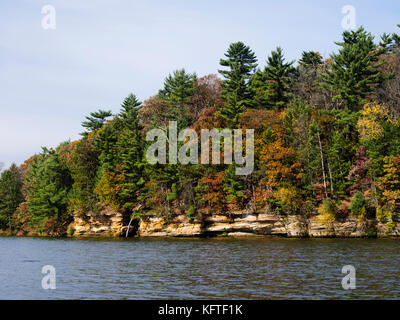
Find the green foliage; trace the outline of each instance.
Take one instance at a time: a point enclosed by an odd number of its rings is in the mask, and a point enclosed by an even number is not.
[[[290,62],[285,62],[282,49],[279,47],[274,51],[270,55],[267,60],[267,65],[263,71],[258,70],[251,79],[251,87],[254,92],[254,107],[259,108],[274,108],[281,109],[289,100],[289,92],[291,80],[294,76],[296,71],[293,65],[294,61]]]
[[[74,235],[75,231],[75,229],[71,226],[69,226],[67,230],[67,234],[70,238],[71,237]]]
[[[191,206],[190,206],[186,213],[186,215],[189,219],[189,221],[193,221],[196,215],[196,209],[193,205]]]
[[[124,127],[120,133],[116,144],[119,155],[119,160],[121,171],[123,177],[122,190],[119,195],[120,198],[126,208],[133,206],[136,201],[142,199],[141,190],[143,187],[145,182],[144,175],[144,169],[145,163],[143,158],[144,144],[141,133],[143,128],[140,123],[138,112],[140,104],[136,103],[128,111],[123,107],[124,109],[121,114],[124,120]]]
[[[164,83],[164,89],[159,91],[159,95],[167,99],[173,106],[177,106],[182,107],[188,102],[190,97],[194,94],[194,83],[197,79],[196,73],[190,74],[186,73],[185,69],[180,69],[173,72],[173,75],[169,74]]]
[[[70,213],[98,212],[101,207],[110,206],[124,215],[124,221],[131,216],[136,220],[147,212],[156,212],[168,219],[178,213],[185,213],[191,221],[202,212],[227,212],[240,209],[267,210],[282,214],[305,214],[318,212],[323,222],[330,226],[339,215],[345,216],[350,212],[362,220],[377,207],[377,219],[392,228],[400,207],[400,121],[396,107],[400,102],[395,78],[378,88],[390,76],[392,67],[396,71],[399,40],[397,35],[383,35],[379,44],[375,44],[372,35],[361,28],[356,31],[345,31],[338,53],[324,62],[319,52],[304,51],[296,69],[286,60],[280,47],[271,53],[264,68],[257,69],[257,59],[252,50],[241,42],[232,43],[220,63],[224,70],[219,70],[223,80],[211,75],[198,79],[196,75],[187,73],[184,69],[176,70],[165,79],[163,88],[157,94],[142,103],[132,92],[123,100],[120,112],[113,116],[110,111],[99,110],[90,114],[82,124],[86,131],[80,140],[60,145],[56,150],[43,149],[42,153],[31,158],[18,168],[14,165],[0,175],[0,228],[20,227],[29,222],[38,230],[69,225]],[[236,165],[168,164],[149,165],[144,156],[149,144],[143,139],[147,131],[153,128],[166,129],[169,121],[177,121],[179,130],[189,127],[195,130],[230,127],[255,130],[255,166],[252,175],[243,177],[235,174]],[[390,106],[383,103],[381,90],[390,90],[385,100]],[[66,232],[71,235],[73,231],[70,227]]]
[[[132,211],[131,219],[134,220],[140,220],[144,215],[145,214],[141,211],[134,211],[133,213]]]
[[[350,210],[353,216],[359,217],[366,213],[366,203],[363,194],[360,192],[356,192],[358,193],[355,193],[350,203]]]
[[[0,178],[0,229],[4,229],[12,227],[11,219],[17,208],[24,199],[22,192],[22,186],[23,184],[21,170],[14,164],[12,164],[9,169],[2,172]]]
[[[81,140],[70,144],[60,150],[60,156],[65,162],[71,176],[73,183],[70,197],[69,210],[82,213],[94,210],[98,200],[94,191],[96,180],[98,165],[99,165],[98,154],[93,145],[94,137],[86,137]]]
[[[223,189],[226,194],[226,198],[227,202],[237,201],[241,201],[241,199],[245,197],[244,191],[245,187],[244,186],[244,182],[240,176],[236,175],[235,171],[236,169],[235,165],[230,165],[226,171],[225,174],[223,181]]]
[[[172,201],[176,199],[177,197],[177,193],[176,184],[174,183],[171,188],[171,192],[168,192],[167,195],[166,200],[168,201]]]
[[[58,152],[61,146],[56,150],[44,148],[42,152],[38,157],[34,159],[28,170],[26,177],[27,193],[27,199],[28,209],[31,214],[30,221],[33,226],[42,227],[45,221],[51,219],[57,221],[61,221],[67,213],[67,208],[73,181],[65,162],[60,159]]]
[[[299,65],[303,67],[316,67],[323,64],[322,58],[320,54],[318,52],[310,51],[303,51],[302,56],[302,57],[299,61]]]
[[[98,110],[97,112],[93,112],[89,114],[91,115],[86,117],[87,121],[82,122],[82,126],[87,129],[87,131],[80,134],[85,137],[91,132],[99,130],[105,123],[105,122],[107,118],[112,116],[112,112],[110,111]]]
[[[93,143],[94,149],[98,155],[99,164],[97,172],[97,177],[94,191],[99,197],[101,201],[117,210],[121,208],[129,209],[133,207],[136,202],[141,199],[140,192],[145,183],[144,176],[144,164],[143,153],[145,144],[142,138],[142,126],[139,120],[139,111],[142,105],[135,95],[131,94],[122,102],[120,113],[114,117],[115,118],[98,131]]]
[[[138,112],[136,111],[141,108],[142,104],[136,96],[132,93],[131,92],[124,100],[121,106],[121,110],[119,114],[122,118],[129,121],[130,118],[132,118],[132,111],[134,115]]]
[[[376,217],[379,222],[383,223],[387,223],[391,221],[393,221],[393,219],[395,215],[392,211],[385,208],[379,207],[378,207],[376,211]]]
[[[227,59],[220,59],[220,65],[229,69],[227,70],[219,70],[219,73],[225,78],[222,82],[222,96],[225,101],[224,107],[220,108],[218,115],[230,125],[234,127],[238,124],[240,115],[251,105],[252,95],[252,91],[249,87],[248,82],[254,71],[257,66],[257,59],[251,49],[242,42],[238,42],[234,43],[231,43],[225,55]]]
[[[323,202],[318,209],[318,213],[320,214],[320,218],[325,225],[330,226],[335,222],[336,218],[337,210],[337,206],[335,202],[331,199],[327,198]]]
[[[191,125],[191,119],[190,114],[191,110],[191,98],[193,97],[195,90],[194,84],[197,79],[197,75],[195,73],[191,74],[186,73],[185,69],[181,69],[173,72],[173,75],[169,74],[164,83],[164,89],[159,91],[159,97],[163,98],[170,104],[171,108],[169,108],[168,116],[172,118],[180,123],[182,128],[185,128]]]
[[[345,107],[352,110],[359,110],[362,105],[366,102],[367,95],[386,79],[381,73],[380,68],[385,61],[379,61],[379,57],[388,50],[382,47],[378,47],[374,42],[374,37],[369,33],[365,31],[361,26],[357,31],[345,31],[343,34],[343,42],[335,43],[341,47],[338,53],[331,56],[333,60],[325,74],[323,74],[323,82],[322,86],[330,90],[335,93],[334,99],[340,99],[344,101]]]

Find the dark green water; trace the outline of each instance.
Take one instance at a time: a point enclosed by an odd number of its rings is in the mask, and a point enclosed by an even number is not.
[[[126,241],[51,239],[0,237],[0,299],[7,299],[396,299],[400,298],[400,277],[399,266],[400,240],[311,240],[264,238],[248,239],[135,239]],[[344,276],[341,272],[343,265],[354,265],[357,271],[356,290],[347,291],[342,288],[341,281]],[[44,276],[41,272],[44,265],[53,265],[56,270],[56,290],[43,290],[41,283]]]

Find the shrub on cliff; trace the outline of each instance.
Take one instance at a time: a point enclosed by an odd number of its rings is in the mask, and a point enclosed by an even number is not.
[[[363,194],[360,192],[356,192],[358,193],[355,193],[350,203],[350,210],[352,215],[358,217],[363,216],[366,212],[366,203]]]
[[[335,222],[338,209],[336,204],[332,199],[326,198],[323,202],[319,207],[318,209],[319,217],[322,223],[328,226],[332,225]]]

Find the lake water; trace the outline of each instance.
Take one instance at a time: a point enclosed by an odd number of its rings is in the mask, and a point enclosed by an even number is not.
[[[88,240],[0,237],[0,299],[351,299],[400,299],[400,277],[399,266],[400,240],[358,240],[354,239],[332,240],[311,240],[267,238],[241,239],[144,239],[118,240]],[[357,269],[356,290],[345,291],[342,287],[342,268],[346,265],[352,265]],[[56,271],[56,290],[44,290],[41,283],[44,276],[41,272],[44,265],[53,265]]]

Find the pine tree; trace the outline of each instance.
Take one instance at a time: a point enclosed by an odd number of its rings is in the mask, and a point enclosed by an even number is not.
[[[72,184],[72,179],[66,165],[59,157],[58,150],[43,148],[42,152],[33,162],[29,168],[26,178],[27,188],[27,198],[28,210],[31,214],[30,220],[33,225],[41,229],[45,221],[51,219],[60,222],[67,213],[67,207]]]
[[[391,37],[391,39],[394,43],[394,49],[393,51],[399,55],[400,55],[400,35],[395,33],[393,33]],[[396,26],[400,28],[400,24],[399,24]]]
[[[323,64],[322,58],[320,54],[318,52],[310,51],[303,51],[302,56],[302,57],[299,61],[299,65],[303,67],[312,67],[316,68],[318,66]]]
[[[270,94],[267,80],[264,72],[258,69],[254,74],[251,79],[250,82],[251,89],[253,93],[252,106],[254,108],[259,109],[263,109],[270,108]]]
[[[11,217],[15,212],[20,203],[24,200],[22,192],[22,186],[23,184],[20,169],[13,163],[10,168],[2,172],[0,178],[0,229],[3,229],[11,227]]]
[[[120,196],[126,207],[131,207],[136,200],[140,199],[139,192],[143,186],[145,181],[143,176],[144,174],[144,164],[143,157],[144,143],[141,134],[143,128],[139,122],[138,110],[141,104],[135,99],[129,99],[133,102],[127,112],[126,103],[126,102],[129,97],[123,103],[120,115],[124,118],[124,128],[120,134],[117,145],[123,178],[122,189]]]
[[[185,69],[181,69],[173,72],[173,75],[169,74],[164,83],[164,88],[159,91],[159,97],[166,100],[171,107],[170,108],[168,116],[178,122],[178,128],[185,128],[191,125],[190,109],[191,105],[191,98],[194,94],[195,90],[194,84],[197,79],[197,75],[195,73],[191,74],[186,73]]]
[[[93,144],[96,151],[99,154],[98,159],[99,159],[100,171],[112,171],[117,165],[119,160],[118,153],[117,142],[120,135],[121,130],[123,130],[122,119],[120,118],[115,118],[109,123],[103,127],[98,132],[96,136]]]
[[[164,89],[159,92],[160,96],[167,99],[173,107],[174,106],[182,107],[187,103],[194,92],[194,83],[197,79],[196,73],[190,74],[186,73],[185,69],[183,68],[173,72],[173,75],[169,74],[164,83]]]
[[[235,165],[230,165],[226,171],[223,180],[223,189],[226,194],[227,194],[227,198],[226,199],[228,203],[236,202],[240,202],[245,195],[244,193],[245,185],[244,187],[244,182],[240,176],[236,175],[236,169]]]
[[[142,102],[132,93],[127,97],[125,98],[121,106],[121,110],[119,114],[123,119],[128,119],[130,111],[138,109],[142,106]]]
[[[345,107],[351,110],[358,111],[360,107],[364,104],[369,93],[378,85],[386,79],[381,73],[379,69],[384,61],[379,62],[379,57],[388,50],[386,48],[377,46],[374,42],[374,37],[369,33],[365,31],[361,26],[357,31],[345,31],[343,34],[343,42],[335,43],[341,47],[338,54],[332,54],[333,63],[331,64],[331,68],[322,75],[323,81],[322,86],[335,93],[334,100],[338,99],[343,100]]]
[[[99,130],[105,123],[107,118],[111,117],[113,115],[112,114],[111,110],[106,111],[102,110],[98,110],[97,112],[93,112],[89,114],[91,115],[86,117],[87,121],[82,122],[82,126],[88,130],[88,131],[81,133],[82,136],[86,136],[91,132]]]
[[[235,126],[238,124],[240,115],[251,105],[252,93],[249,87],[248,83],[257,66],[257,60],[252,50],[241,42],[231,43],[225,55],[227,59],[220,59],[220,65],[224,67],[228,67],[228,70],[219,70],[219,73],[226,79],[222,81],[222,95],[225,100],[225,104],[219,111],[218,115],[230,125]]]
[[[276,51],[272,51],[271,56],[268,57],[267,64],[263,71],[257,71],[251,82],[252,88],[255,93],[254,103],[256,107],[271,108],[281,109],[289,100],[288,95],[291,79],[295,74],[296,70],[293,66],[293,62],[285,62],[282,49],[279,46]]]

